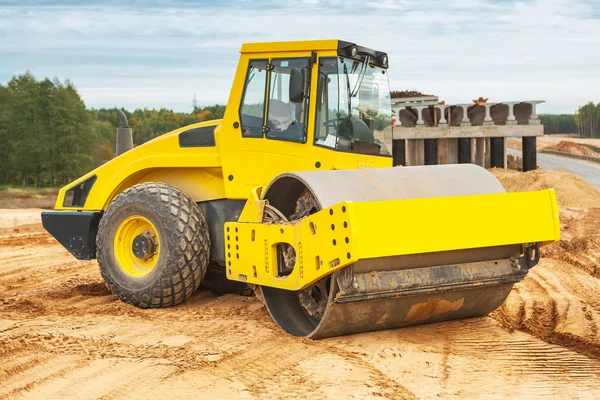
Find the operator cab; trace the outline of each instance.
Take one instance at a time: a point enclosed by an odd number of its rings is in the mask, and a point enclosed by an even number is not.
[[[319,59],[319,65],[316,119],[314,140],[315,145],[329,147],[337,150],[378,155],[390,155],[389,149],[384,143],[384,139],[391,139],[392,127],[392,114],[389,84],[387,74],[387,58],[385,54],[385,65],[373,64],[370,53],[363,53],[361,59],[327,57]]]
[[[263,138],[305,143],[312,127],[313,145],[340,151],[372,155],[391,156],[390,150],[384,142],[392,143],[392,111],[389,84],[387,74],[388,62],[386,54],[345,42],[338,41],[338,56],[319,57],[315,51],[311,57],[296,57],[261,59],[251,59],[248,67],[240,111],[242,134],[244,138]],[[315,115],[309,119],[310,100],[316,103]],[[317,78],[316,94],[311,95],[311,78]]]

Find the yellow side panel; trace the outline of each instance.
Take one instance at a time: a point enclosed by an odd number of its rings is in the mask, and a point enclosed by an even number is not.
[[[295,224],[226,223],[227,275],[229,279],[289,290],[300,290],[332,272],[359,260],[382,257],[541,242],[546,244],[560,240],[560,225],[555,192],[551,189],[544,191],[368,202],[343,202],[305,218]],[[287,243],[293,246],[297,257],[294,268],[289,276],[278,276],[276,248],[279,243]]]
[[[195,180],[209,183],[206,188],[193,190],[193,193],[209,198],[192,196],[194,201],[222,198],[224,191],[223,180],[219,176],[222,165],[220,149],[220,130],[218,126],[215,130],[215,139],[216,145],[212,147],[179,147],[179,133],[188,129],[216,125],[220,121],[211,121],[184,127],[158,137],[126,152],[99,167],[59,190],[55,209],[59,210],[72,209],[88,210],[92,211],[105,209],[113,198],[123,190],[139,182],[154,179],[170,179],[165,183],[176,182],[183,186],[183,180],[176,177],[176,173],[185,170],[184,174],[196,176]],[[87,198],[84,207],[63,207],[63,201],[66,191],[72,187],[95,175],[96,180]],[[220,172],[216,174],[200,172],[201,169]],[[193,169],[199,169],[195,172],[189,172]]]
[[[241,174],[244,184],[251,187],[266,185],[276,176],[281,173],[293,171],[300,171],[305,170],[304,159],[302,156],[296,156],[292,154],[279,153],[273,152],[274,153],[255,151],[241,151],[239,155],[240,164],[242,168]]]
[[[201,200],[221,198],[225,198],[225,190],[222,176],[219,169],[217,174],[214,175],[201,168],[165,168],[152,171],[138,181],[138,183],[151,182],[161,182],[166,183],[179,189],[196,201]]]
[[[353,227],[352,237],[355,241],[359,259],[368,258],[433,252],[539,242],[546,244],[560,240],[560,224],[555,192],[551,189],[541,191],[415,199],[356,203],[351,204],[351,220]]]
[[[332,207],[325,209],[306,218],[294,225],[288,225],[253,223],[225,223],[225,244],[228,279],[291,290],[298,290],[315,282],[324,276],[358,260],[353,253],[353,244],[349,237],[351,229],[347,204],[341,203]],[[296,264],[291,274],[284,277],[278,277],[277,254],[276,250],[279,243],[290,243],[296,252]]]

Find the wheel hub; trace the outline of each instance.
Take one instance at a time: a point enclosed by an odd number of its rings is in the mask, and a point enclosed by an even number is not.
[[[114,243],[114,255],[117,263],[124,273],[132,277],[139,278],[146,276],[152,271],[157,262],[161,244],[157,229],[150,220],[140,215],[132,215],[124,220],[118,227],[115,234]]]
[[[133,241],[132,246],[132,250],[135,256],[140,259],[146,260],[153,256],[155,252],[156,248],[156,243],[153,237],[147,231],[136,236]]]

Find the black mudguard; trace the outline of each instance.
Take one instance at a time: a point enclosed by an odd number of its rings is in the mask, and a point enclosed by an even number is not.
[[[44,211],[41,216],[43,227],[59,242],[76,258],[80,260],[88,260],[96,258],[96,238],[99,222],[102,216],[102,212],[64,211]]]

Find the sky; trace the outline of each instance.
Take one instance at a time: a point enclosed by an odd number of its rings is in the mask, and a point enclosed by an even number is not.
[[[57,0],[0,0],[0,83],[5,84],[12,76],[29,71],[38,78],[68,79],[75,85],[88,107],[169,108],[178,111],[191,111],[194,95],[199,105],[226,104],[242,42],[320,39],[341,39],[389,53],[390,64],[389,78],[393,90],[416,90],[437,95],[448,104],[467,103],[481,96],[492,102],[528,100],[544,100],[537,113],[571,113],[588,101],[600,102],[600,0],[545,0],[541,1],[479,0],[268,0],[264,1],[238,0],[209,1],[168,0]]]

